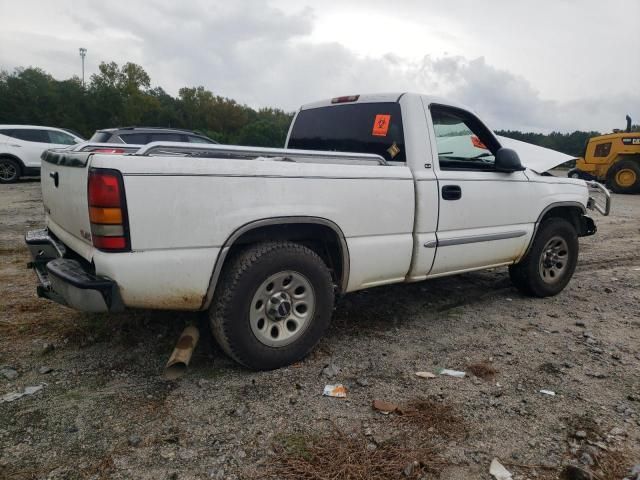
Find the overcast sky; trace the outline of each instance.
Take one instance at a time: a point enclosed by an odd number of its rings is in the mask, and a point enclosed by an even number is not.
[[[392,0],[343,1],[269,0],[186,1],[166,0],[146,1],[0,0],[0,69],[9,70],[19,66],[39,66],[61,80],[81,73],[78,46],[87,48],[86,77],[95,72],[100,61],[134,62],[143,66],[156,84],[175,95],[180,87],[202,85],[216,93],[255,107],[272,106],[292,111],[301,104],[328,97],[354,93],[393,91],[413,91],[445,96],[469,105],[494,127],[538,131],[588,129],[607,131],[624,126],[627,112],[640,124],[640,0]]]

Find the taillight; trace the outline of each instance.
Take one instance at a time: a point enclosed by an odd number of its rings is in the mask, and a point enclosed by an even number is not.
[[[351,95],[349,96],[344,96],[332,98],[331,101],[332,104],[343,103],[355,102],[359,99],[359,95]]]
[[[130,242],[123,182],[121,174],[115,170],[93,169],[89,171],[88,188],[88,199],[92,238],[93,245],[100,250],[109,251],[130,251]]]

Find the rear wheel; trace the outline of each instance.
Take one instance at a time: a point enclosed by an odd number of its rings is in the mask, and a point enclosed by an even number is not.
[[[623,194],[640,192],[640,163],[632,160],[623,160],[615,163],[610,169],[608,173],[608,182],[612,190],[616,193],[623,193]]]
[[[21,170],[19,164],[15,160],[8,158],[0,158],[0,183],[6,184],[7,183],[15,183],[20,177]]]
[[[554,296],[564,289],[573,275],[577,262],[579,245],[576,231],[572,224],[563,218],[551,218],[542,223],[527,255],[519,263],[509,267],[509,271],[512,282],[519,290],[528,295],[540,297]]]
[[[301,360],[315,347],[329,325],[334,299],[333,284],[330,272],[321,258],[313,251],[305,246],[289,242],[271,242],[252,246],[240,252],[225,266],[209,315],[212,331],[217,342],[231,358],[252,369],[267,370],[281,367]]]

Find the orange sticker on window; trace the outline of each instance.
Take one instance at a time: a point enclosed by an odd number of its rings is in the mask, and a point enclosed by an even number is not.
[[[390,123],[391,115],[387,114],[377,114],[375,118],[374,123],[372,130],[372,136],[387,136],[388,131]]]
[[[488,150],[486,146],[483,143],[477,136],[473,135],[472,137],[471,135],[471,140],[474,147],[482,149]]]

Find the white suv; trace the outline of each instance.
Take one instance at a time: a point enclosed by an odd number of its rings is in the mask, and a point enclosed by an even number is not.
[[[39,175],[42,152],[48,149],[64,147],[85,141],[80,137],[68,131],[58,128],[28,125],[0,125],[0,183],[14,183],[22,176],[35,176]]]

